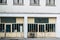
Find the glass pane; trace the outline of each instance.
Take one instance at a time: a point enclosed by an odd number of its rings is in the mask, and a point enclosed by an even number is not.
[[[11,25],[6,25],[6,32],[11,32]]]
[[[0,32],[4,32],[4,24],[0,24]]]
[[[46,31],[49,32],[55,32],[55,24],[46,24]]]
[[[54,4],[55,6],[55,0],[46,0],[46,4],[49,5],[53,6]]]
[[[12,32],[16,32],[14,31],[17,30],[16,25],[17,24],[12,24]]]
[[[0,0],[0,3],[2,3],[2,0]]]
[[[1,23],[16,23],[16,18],[12,17],[2,17],[1,19]]]
[[[23,32],[23,24],[12,24],[12,32]]]
[[[35,23],[48,23],[49,22],[48,18],[45,18],[35,17]]]
[[[30,0],[30,4],[33,5],[39,5],[39,0]]]
[[[39,25],[39,32],[44,32],[44,25]]]
[[[19,0],[19,4],[23,4],[23,0]]]
[[[38,30],[38,25],[36,24],[28,24],[28,32],[37,32]]]

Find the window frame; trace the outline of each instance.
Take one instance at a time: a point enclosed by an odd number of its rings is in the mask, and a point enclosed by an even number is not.
[[[46,24],[46,30],[45,28],[46,32],[55,32],[55,24]]]
[[[19,1],[20,0],[18,0],[16,4],[15,1],[16,0],[13,0],[13,5],[18,5],[24,5],[24,0],[22,0],[22,3],[20,4]]]
[[[40,0],[38,0],[36,4],[35,5],[34,0],[32,4],[32,0],[30,0],[30,6],[40,6]]]
[[[5,31],[5,26],[4,28],[5,24],[0,24],[2,29],[1,28],[1,32],[6,32]],[[2,30],[3,30],[4,31],[2,31]]]
[[[55,0],[53,0],[53,4],[51,1],[52,0],[47,0],[49,1],[46,0],[46,7],[47,6],[55,6]],[[52,4],[51,5],[51,3],[52,3]]]
[[[28,32],[38,32],[38,24],[28,24]]]
[[[1,1],[0,5],[7,5],[7,0],[4,1],[6,2],[2,2],[4,0]]]
[[[16,24],[12,24],[12,32],[23,32],[23,29],[24,27],[23,27],[23,24],[18,24],[17,22]],[[22,26],[22,31],[20,31],[20,26]],[[18,31],[18,25],[19,25],[19,31]],[[14,25],[15,25],[15,26]],[[14,26],[14,27],[13,27]]]

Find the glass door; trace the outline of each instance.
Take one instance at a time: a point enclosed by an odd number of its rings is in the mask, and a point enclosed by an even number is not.
[[[5,31],[5,37],[11,37],[12,36],[11,33],[11,24],[7,23],[6,25],[5,23],[5,28],[6,26]]]
[[[6,24],[6,32],[11,32],[11,25],[10,24]]]

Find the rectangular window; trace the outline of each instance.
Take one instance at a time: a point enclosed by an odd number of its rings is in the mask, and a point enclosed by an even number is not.
[[[46,0],[46,5],[49,6],[54,6],[55,4],[55,0]]]
[[[1,17],[0,19],[0,24],[1,22]]]
[[[4,24],[0,24],[0,32],[4,32]]]
[[[5,4],[7,4],[7,0],[0,0],[0,5]]]
[[[13,0],[13,4],[16,5],[23,5],[23,0]]]
[[[49,18],[46,18],[36,17],[34,19],[36,24],[37,23],[49,23],[49,19],[48,21]]]
[[[30,5],[34,6],[38,6],[39,4],[39,0],[30,0]]]
[[[37,32],[38,30],[38,25],[36,24],[28,24],[28,32]]]
[[[23,32],[23,24],[12,24],[12,32]]]
[[[39,32],[44,32],[44,25],[39,25]]]
[[[6,25],[6,32],[11,32],[11,25]]]
[[[46,31],[49,32],[55,32],[55,24],[46,24]]]
[[[14,17],[2,17],[1,19],[1,23],[16,23],[16,18]]]

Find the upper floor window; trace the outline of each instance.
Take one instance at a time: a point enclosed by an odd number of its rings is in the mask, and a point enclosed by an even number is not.
[[[13,4],[16,5],[23,5],[23,0],[13,0]]]
[[[0,5],[2,5],[7,4],[7,0],[0,0]]]
[[[30,5],[34,6],[38,6],[39,4],[39,0],[30,0]]]
[[[46,0],[46,5],[49,6],[54,6],[55,4],[55,0]]]

